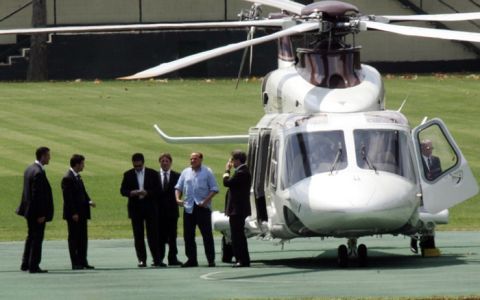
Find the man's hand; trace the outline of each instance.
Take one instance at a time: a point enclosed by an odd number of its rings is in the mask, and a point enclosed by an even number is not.
[[[92,201],[91,202],[90,200],[89,205],[94,208],[96,207],[96,203]]]
[[[37,223],[39,223],[40,224],[45,223],[46,217],[40,217],[38,218],[37,219]]]
[[[226,164],[225,169],[226,170],[230,171],[233,165],[233,163],[231,159],[230,158]]]
[[[74,222],[78,222],[79,220],[79,215],[78,214],[74,214],[73,216],[72,214],[72,219]]]
[[[184,206],[184,201],[180,200],[181,199],[176,199],[177,206],[178,205],[182,207]]]
[[[198,206],[203,207],[205,208],[206,206],[207,208],[211,200],[207,198],[208,199],[204,199],[199,205],[198,203]]]

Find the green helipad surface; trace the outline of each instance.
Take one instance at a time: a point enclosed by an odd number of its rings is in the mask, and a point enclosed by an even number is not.
[[[353,260],[349,268],[341,269],[336,266],[336,248],[344,240],[336,239],[299,239],[285,244],[284,249],[270,241],[248,240],[253,262],[251,268],[233,269],[227,264],[220,263],[220,254],[217,255],[217,268],[207,268],[202,245],[198,242],[200,267],[185,269],[174,267],[159,269],[137,269],[132,240],[98,240],[89,242],[89,262],[96,266],[95,270],[71,271],[66,241],[48,241],[44,243],[44,253],[41,267],[49,270],[49,274],[30,274],[19,271],[23,242],[0,243],[0,299],[213,299],[286,297],[399,297],[464,296],[473,295],[480,296],[480,232],[439,232],[436,241],[442,253],[442,257],[426,258],[411,254],[408,248],[409,240],[403,237],[393,237],[389,236],[365,238],[359,241],[369,246],[369,267],[361,268]],[[183,242],[179,241],[180,259],[184,261]],[[217,253],[220,249],[220,242],[216,240]]]

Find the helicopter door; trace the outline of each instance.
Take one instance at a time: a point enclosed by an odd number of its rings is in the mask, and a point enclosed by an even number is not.
[[[260,129],[253,129],[250,131],[249,152],[249,167],[252,171],[253,185],[252,183],[255,200],[255,206],[257,214],[257,218],[259,222],[268,221],[268,216],[266,207],[265,190],[265,182],[268,158],[268,150],[271,134],[271,128],[262,128]]]
[[[423,205],[426,210],[431,213],[438,213],[470,198],[478,193],[478,186],[476,180],[471,171],[466,160],[443,122],[439,119],[433,119],[413,129],[412,135],[418,166],[423,197]]]

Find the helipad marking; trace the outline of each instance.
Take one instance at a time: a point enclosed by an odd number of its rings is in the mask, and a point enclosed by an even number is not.
[[[282,283],[289,284],[294,283],[297,281],[293,281],[263,280],[259,280],[256,278],[215,278],[214,275],[224,273],[230,273],[232,272],[224,271],[221,271],[217,272],[212,272],[205,274],[201,275],[200,278],[204,280],[215,281],[227,281],[238,282],[259,283]],[[256,277],[254,274],[252,277]]]

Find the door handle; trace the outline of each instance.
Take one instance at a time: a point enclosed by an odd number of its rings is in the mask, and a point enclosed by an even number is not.
[[[461,183],[460,182],[463,178],[463,171],[460,171],[452,173],[448,174],[453,178],[451,179],[456,180],[456,182],[455,184]]]

